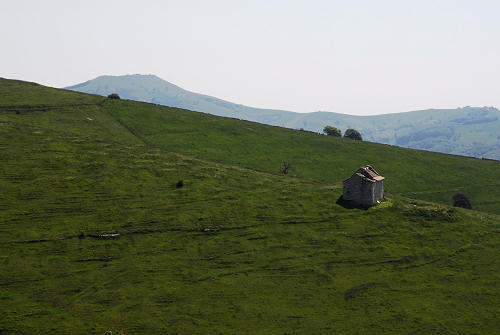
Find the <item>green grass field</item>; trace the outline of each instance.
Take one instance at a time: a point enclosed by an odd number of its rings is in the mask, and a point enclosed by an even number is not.
[[[390,193],[449,205],[453,194],[460,191],[470,198],[474,209],[500,214],[500,182],[493,177],[500,174],[500,162],[448,155],[372,143],[353,141],[287,129],[182,110],[129,101],[110,101],[103,104],[103,110],[118,120],[137,136],[145,145],[177,152],[181,152],[204,159],[266,171],[278,172],[281,162],[286,161],[293,165],[292,175],[323,181],[340,186],[358,167],[370,164],[386,177],[385,188]]]
[[[159,106],[126,101],[110,101],[101,97],[57,90],[18,81],[0,80],[0,307],[0,334],[163,334],[494,334],[499,328],[500,263],[498,256],[500,246],[499,191],[490,177],[500,172],[500,163],[344,140]],[[371,163],[387,178],[388,201],[368,210],[346,209],[335,203],[341,194],[341,182],[361,165]],[[467,194],[478,211],[469,211],[446,206],[457,189]],[[284,159],[295,167],[290,175],[280,175],[277,168]],[[175,187],[183,179],[183,188]]]

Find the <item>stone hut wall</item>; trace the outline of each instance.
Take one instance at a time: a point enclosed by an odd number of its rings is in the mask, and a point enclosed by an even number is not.
[[[374,202],[383,200],[384,198],[383,184],[383,180],[382,180],[375,182],[374,193]]]
[[[376,200],[375,199],[375,187],[376,183],[367,180],[357,175],[354,175],[343,183],[343,199],[350,201],[353,201],[361,205],[366,206],[372,206]]]
[[[347,180],[344,181],[343,186],[343,199],[350,201],[354,201],[358,200],[361,196],[361,189],[359,180],[360,179],[353,176]]]

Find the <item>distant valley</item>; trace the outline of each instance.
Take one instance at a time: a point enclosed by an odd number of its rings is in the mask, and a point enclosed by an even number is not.
[[[491,159],[500,159],[500,111],[493,107],[466,107],[454,109],[432,109],[410,112],[369,116],[357,116],[327,112],[300,113],[278,110],[254,108],[185,90],[154,75],[103,76],[65,89],[87,93],[103,95],[118,93],[121,98],[153,103],[192,110],[221,116],[237,118],[271,125],[317,132],[321,132],[325,125],[332,125],[344,131],[348,128],[354,128],[360,131],[365,140],[411,148]]]

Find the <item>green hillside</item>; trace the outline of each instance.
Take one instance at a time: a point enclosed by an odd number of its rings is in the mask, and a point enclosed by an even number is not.
[[[434,109],[402,113],[368,116],[356,116],[329,112],[297,113],[279,110],[259,109],[233,103],[212,97],[188,91],[152,75],[127,75],[123,76],[102,76],[84,83],[69,87],[67,89],[106,96],[117,91],[123,98],[182,108],[216,115],[236,118],[295,129],[303,129],[321,133],[325,125],[335,126],[344,131],[349,128],[359,129],[365,140],[424,150],[500,160],[500,111],[492,107],[468,107],[453,109]]]
[[[500,286],[499,235],[500,192],[490,177],[500,171],[500,163],[334,138],[138,102],[109,100],[101,97],[48,88],[30,83],[0,79],[0,318],[0,334],[253,334],[493,334],[498,328]],[[387,178],[388,201],[368,210],[346,209],[335,203],[341,194],[341,184],[359,165],[371,163]],[[469,211],[446,206],[457,189],[466,193],[477,211]],[[295,167],[290,175],[280,175],[277,168],[284,159]]]
[[[278,172],[281,162],[286,161],[292,163],[292,175],[326,181],[340,187],[343,180],[349,177],[360,166],[370,163],[386,177],[386,189],[391,193],[450,205],[452,195],[457,192],[462,192],[469,196],[475,209],[500,214],[500,183],[490,177],[500,172],[500,162],[482,160],[401,148],[393,146],[347,140],[287,129],[186,111],[128,101],[122,101],[104,105],[107,112],[121,122],[142,141],[147,145],[172,151],[185,153],[198,157],[266,171]]]

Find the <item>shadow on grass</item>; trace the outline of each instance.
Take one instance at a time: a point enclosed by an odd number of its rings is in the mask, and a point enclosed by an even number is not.
[[[353,201],[347,200],[344,199],[342,195],[337,199],[336,204],[337,204],[347,209],[359,209],[366,210],[371,207],[369,206],[367,206],[361,205]]]

